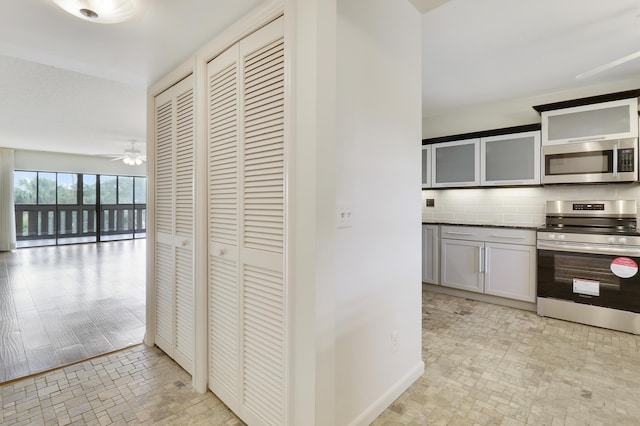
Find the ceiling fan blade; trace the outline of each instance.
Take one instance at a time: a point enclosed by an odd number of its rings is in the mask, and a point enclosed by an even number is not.
[[[575,79],[580,79],[587,78],[630,61],[640,57],[640,51],[627,55],[618,59],[597,67],[583,73],[577,75]]]

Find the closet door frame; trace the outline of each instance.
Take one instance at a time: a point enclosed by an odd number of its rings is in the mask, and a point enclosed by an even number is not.
[[[146,328],[144,343],[148,346],[152,346],[156,343],[156,302],[157,298],[155,261],[156,257],[155,247],[157,242],[156,229],[156,180],[157,174],[156,165],[157,155],[155,143],[156,139],[156,126],[155,105],[156,97],[188,77],[194,74],[195,68],[195,59],[192,58],[179,66],[147,89],[147,161],[146,165],[147,169],[147,227],[150,231],[146,238],[147,259],[146,266]],[[197,350],[197,341],[194,350],[193,376],[199,373],[195,360]],[[197,91],[197,80],[194,80],[194,107],[197,107],[198,98]],[[194,214],[194,236],[198,233],[197,208]],[[197,160],[198,139],[197,134],[194,143],[195,156]],[[194,239],[194,256],[196,251],[197,239]],[[194,117],[196,121],[195,129],[197,133],[197,111]],[[195,202],[197,207],[198,200],[194,191]],[[197,270],[195,275],[197,280]]]
[[[149,87],[147,91],[147,127],[148,229],[155,229],[155,140],[155,118],[154,97],[192,73],[195,78],[195,124],[196,136],[195,140],[194,213],[194,265],[195,283],[194,292],[195,302],[194,306],[195,316],[192,386],[197,392],[205,393],[208,389],[208,238],[200,237],[207,235],[208,219],[207,192],[207,107],[205,94],[207,90],[207,63],[243,38],[284,14],[284,2],[276,0],[261,5],[197,50],[194,55]],[[156,236],[150,231],[147,235],[147,287],[146,330],[144,343],[149,346],[155,345],[156,322],[155,259]],[[288,288],[288,247],[291,240],[287,218],[289,201],[286,196],[285,201],[284,286]],[[285,294],[286,311],[288,316],[285,320],[286,356],[290,360],[289,325],[292,317],[289,294]],[[290,402],[289,391],[293,380],[289,374],[290,368],[285,369],[285,399]],[[290,82],[287,78],[285,82],[285,115],[290,111]],[[292,48],[285,43],[285,72],[287,76],[291,68],[289,54]],[[285,129],[285,138],[290,140],[291,124],[286,124]],[[285,171],[285,187],[287,191],[289,187],[286,166]],[[293,408],[289,406],[286,414],[287,420],[291,415]],[[287,151],[286,158],[291,155]]]
[[[194,242],[195,228],[194,195],[196,133],[195,122],[195,79],[192,72],[154,93],[150,103],[151,111],[148,167],[152,170],[150,192],[153,200],[148,239],[147,321],[148,326],[145,343],[152,341],[186,370],[190,374],[194,374],[195,336],[195,281]],[[159,211],[159,193],[163,191],[163,211]],[[162,140],[164,154],[161,158],[157,150]],[[158,169],[160,160],[164,165],[164,170],[161,174]],[[163,189],[158,187],[162,177]],[[162,213],[162,223],[158,222],[160,213]],[[160,329],[159,321],[165,325]]]
[[[246,265],[244,260],[263,258],[257,263],[282,275],[283,298],[282,303],[284,315],[282,319],[282,333],[283,337],[282,352],[283,359],[282,372],[282,386],[283,410],[281,414],[284,424],[288,423],[290,408],[287,404],[290,383],[289,370],[289,326],[291,317],[287,287],[286,261],[287,231],[287,176],[289,148],[286,142],[284,146],[283,187],[283,203],[282,207],[283,221],[283,248],[280,254],[263,254],[256,258],[253,249],[243,248],[243,224],[238,222],[236,241],[230,245],[212,240],[209,241],[209,257],[221,261],[226,258],[238,267],[236,272],[238,279],[236,292],[238,303],[238,333],[245,329],[242,320],[244,313],[242,298],[244,282],[242,269]],[[244,406],[243,389],[240,382],[235,386],[231,383],[226,382],[223,386],[210,377],[216,384],[216,391],[222,399],[238,414],[252,422],[262,423],[259,419]],[[242,61],[237,42],[230,46],[226,46],[215,54],[211,55],[211,61],[207,61],[203,73],[206,77],[205,82],[205,93],[209,93],[209,62],[216,60],[221,60],[225,63],[215,67],[216,70],[225,70],[227,61],[221,58],[236,56],[238,61]],[[242,147],[244,143],[244,126],[236,127],[238,134],[238,162],[239,168],[236,174],[238,182],[236,210],[240,215],[244,211],[240,195],[244,189],[241,175],[243,168],[243,162]],[[282,19],[276,24],[268,26],[280,16],[267,15],[263,26],[255,31],[266,36],[270,41],[264,42],[265,46],[271,44],[273,40],[277,40],[271,34],[279,33],[279,39],[284,36],[283,24]],[[205,117],[201,117],[201,123],[207,123],[206,135],[207,145],[209,142],[209,126],[208,105],[210,101],[208,99],[203,109],[206,113]],[[243,82],[239,82],[236,91],[240,95],[237,114],[243,114],[244,105],[242,101]],[[238,354],[244,353],[242,337],[237,344]],[[254,39],[253,33],[238,42],[241,44]],[[239,377],[243,378],[246,373],[239,364]],[[287,82],[285,77],[284,86],[285,93],[287,90]],[[285,76],[287,73],[287,66],[285,61]],[[238,70],[243,68],[238,62]],[[287,133],[285,129],[285,142],[287,139]],[[212,178],[208,175],[207,182]],[[208,211],[207,220],[211,213]],[[286,95],[283,100],[286,104]],[[213,387],[211,382],[208,387]],[[286,111],[286,105],[282,106]],[[239,256],[241,252],[245,254]]]

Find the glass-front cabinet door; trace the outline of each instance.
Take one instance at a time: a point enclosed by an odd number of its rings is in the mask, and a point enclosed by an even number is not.
[[[542,145],[549,145],[596,140],[606,140],[638,137],[638,98],[627,99],[547,111],[542,112]]]
[[[431,188],[431,149],[432,151],[431,145],[422,145],[422,189]]]
[[[481,184],[490,186],[511,185],[535,185],[540,184],[540,131],[535,131],[521,133],[488,137],[481,139]]]
[[[480,138],[475,138],[458,141],[440,143],[432,145],[432,179],[431,186],[435,188],[440,187],[453,187],[476,186],[480,186]]]

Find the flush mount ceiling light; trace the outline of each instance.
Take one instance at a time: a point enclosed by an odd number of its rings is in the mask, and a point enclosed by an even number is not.
[[[133,17],[139,8],[138,0],[53,0],[57,5],[67,12],[77,17],[87,21],[105,24],[119,23],[127,20]]]

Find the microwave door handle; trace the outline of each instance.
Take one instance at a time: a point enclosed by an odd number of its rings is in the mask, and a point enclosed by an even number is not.
[[[590,137],[574,139],[571,139],[566,142],[570,143],[583,142],[598,141],[603,140],[607,137],[605,136],[599,136],[597,137]]]
[[[617,176],[618,174],[618,144],[616,143],[613,147],[613,176]]]

